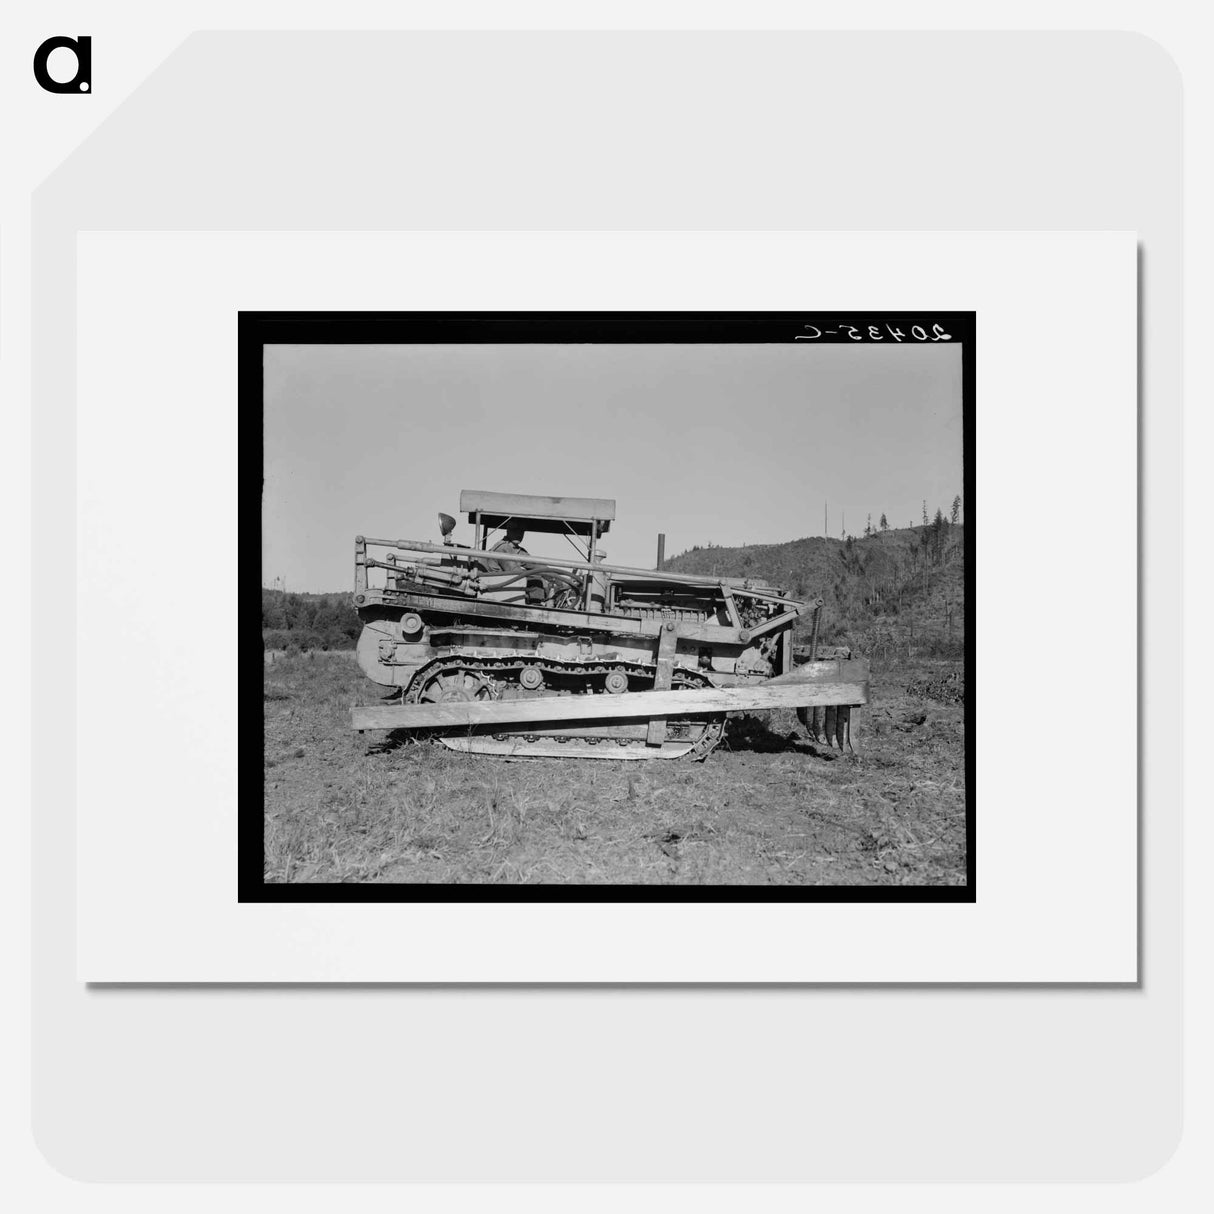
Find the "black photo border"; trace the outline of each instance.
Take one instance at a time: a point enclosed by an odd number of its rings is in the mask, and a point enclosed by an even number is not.
[[[971,903],[976,900],[975,571],[975,312],[910,310],[903,311],[709,312],[243,312],[238,313],[238,650],[238,786],[237,895],[239,902],[339,903],[350,902],[776,902]],[[264,447],[263,416],[263,347],[268,344],[675,343],[897,343],[893,331],[902,331],[907,346],[947,340],[962,347],[966,698],[964,710],[965,736],[967,879],[965,886],[568,885],[550,884],[267,883],[264,879],[264,657],[259,627],[253,628],[253,603],[260,605]],[[923,342],[909,337],[915,325],[929,335]]]

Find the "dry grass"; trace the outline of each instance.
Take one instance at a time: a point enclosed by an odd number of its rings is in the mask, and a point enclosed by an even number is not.
[[[922,687],[955,669],[946,663],[874,673],[874,704],[860,714],[860,758],[841,757],[807,740],[789,711],[731,719],[725,742],[703,763],[499,758],[457,754],[435,743],[351,732],[349,705],[374,701],[377,692],[347,654],[280,657],[265,668],[265,876],[271,882],[412,882],[786,884],[965,884],[964,707],[925,698]]]

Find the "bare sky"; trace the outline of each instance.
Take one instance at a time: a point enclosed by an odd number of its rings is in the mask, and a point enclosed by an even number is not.
[[[775,543],[823,533],[823,504],[830,502],[830,535],[862,534],[868,513],[902,527],[921,521],[922,500],[946,510],[962,488],[961,350],[954,345],[869,344],[813,346],[798,344],[349,345],[282,345],[265,347],[265,483],[263,505],[263,584],[282,578],[289,590],[328,591],[353,587],[353,536],[438,540],[436,512],[456,514],[460,489],[614,498],[618,515],[603,543],[610,563],[653,566],[657,532],[665,532],[669,556],[697,544]],[[573,555],[560,536],[527,539],[529,552]],[[471,543],[471,528],[461,516],[454,539]]]

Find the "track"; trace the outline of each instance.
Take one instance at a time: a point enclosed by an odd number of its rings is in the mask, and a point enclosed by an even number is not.
[[[419,669],[402,697],[406,705],[505,700],[541,696],[608,695],[652,689],[657,674],[655,665],[621,662],[564,662],[532,657],[476,658],[447,655]],[[658,745],[647,744],[648,725],[606,722],[572,726],[556,721],[531,723],[522,731],[499,731],[487,726],[439,737],[443,744],[456,751],[513,756],[641,760],[650,759],[705,758],[723,737],[725,714],[666,718],[664,737]],[[672,688],[704,688],[713,686],[705,673],[681,667],[673,672]]]

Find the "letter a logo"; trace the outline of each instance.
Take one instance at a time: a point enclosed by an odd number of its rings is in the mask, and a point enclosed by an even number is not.
[[[80,94],[91,92],[91,36],[80,36],[75,39],[62,36],[48,38],[36,50],[33,60],[33,71],[38,84],[48,92],[65,94],[70,93]],[[71,80],[63,82],[54,80],[47,71],[47,63],[52,52],[62,48],[72,51],[76,59],[77,67],[75,75]]]

